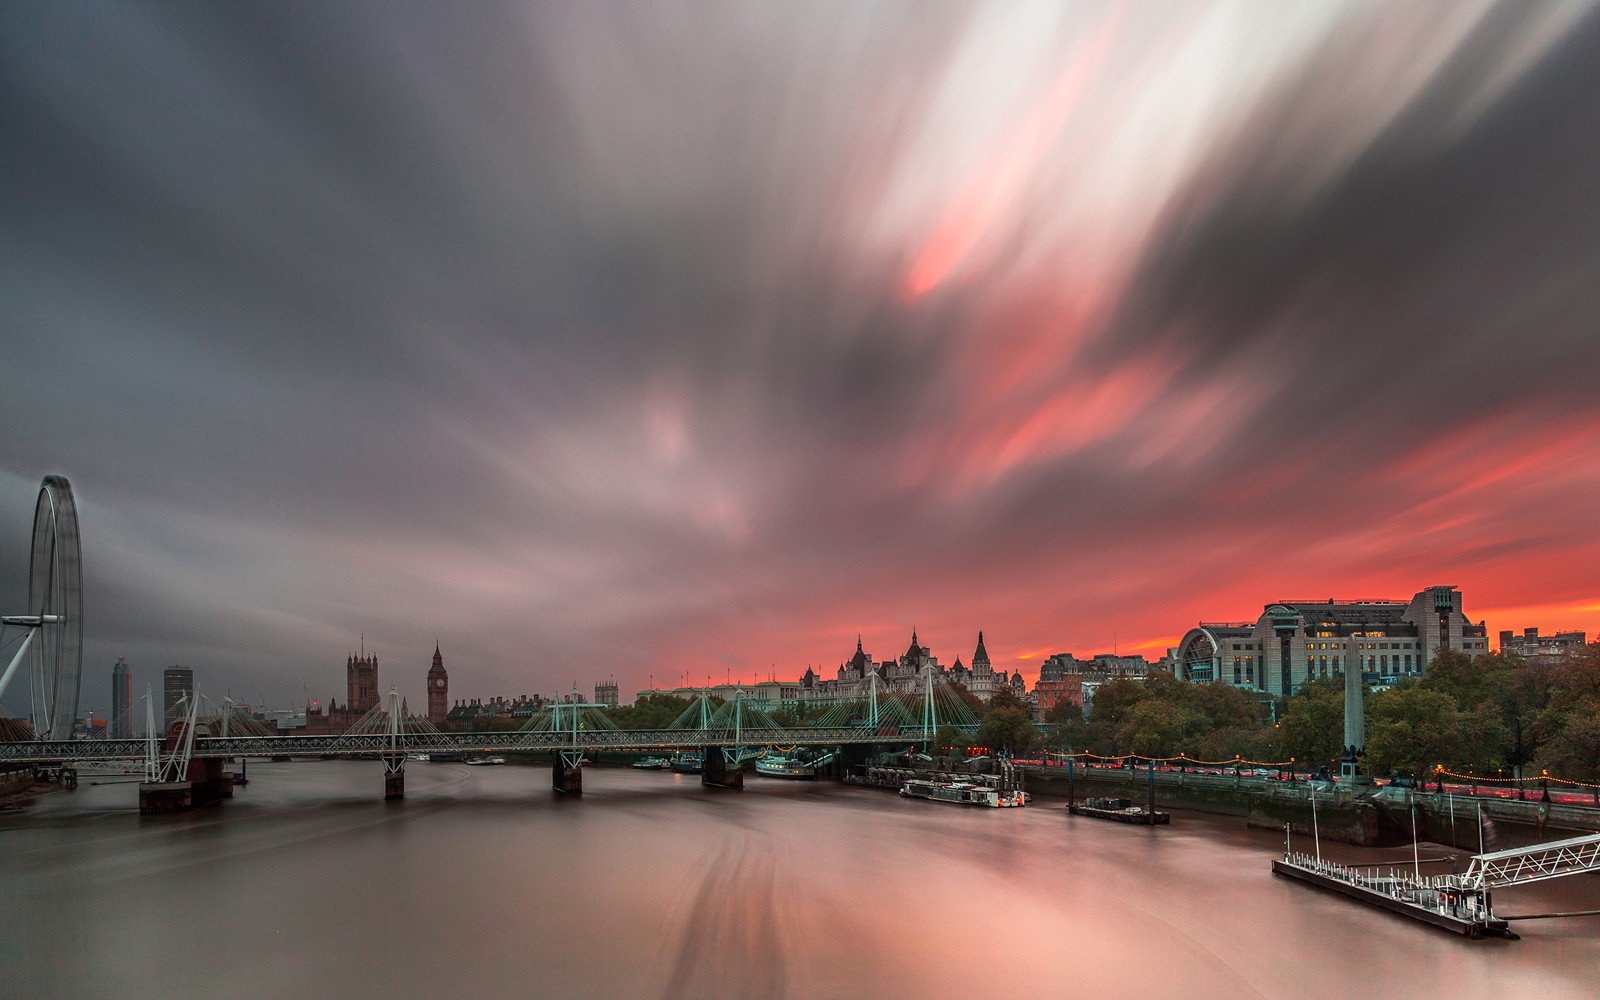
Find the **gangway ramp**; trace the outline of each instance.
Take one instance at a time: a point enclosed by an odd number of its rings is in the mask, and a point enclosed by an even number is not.
[[[1464,876],[1468,884],[1480,888],[1498,888],[1588,872],[1600,871],[1600,833],[1527,847],[1511,849],[1474,856]]]

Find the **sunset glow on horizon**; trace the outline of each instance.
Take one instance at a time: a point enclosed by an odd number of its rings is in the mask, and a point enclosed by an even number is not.
[[[1593,4],[1106,3],[962,5],[556,5],[219,9],[65,4],[1,9],[0,310],[9,347],[0,375],[0,598],[24,593],[32,497],[45,473],[69,476],[81,507],[86,585],[85,707],[104,709],[101,676],[120,652],[146,677],[181,662],[209,689],[285,702],[344,695],[343,657],[362,640],[414,706],[437,638],[460,697],[552,693],[615,676],[626,700],[648,684],[829,676],[856,648],[890,660],[917,634],[943,664],[969,660],[981,629],[995,666],[1033,679],[1050,653],[1136,653],[1154,660],[1199,621],[1252,620],[1279,599],[1409,598],[1431,584],[1460,586],[1466,617],[1490,629],[1600,630],[1600,330],[1600,17]]]

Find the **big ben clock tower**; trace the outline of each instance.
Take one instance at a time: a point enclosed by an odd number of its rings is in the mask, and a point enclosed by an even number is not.
[[[448,679],[437,642],[430,668],[427,673],[428,707],[427,717],[430,723],[440,727],[445,721],[448,711]]]

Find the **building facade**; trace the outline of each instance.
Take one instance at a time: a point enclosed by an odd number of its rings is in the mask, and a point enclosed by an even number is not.
[[[1539,628],[1524,628],[1521,634],[1508,630],[1499,632],[1501,654],[1512,655],[1536,662],[1553,665],[1560,662],[1573,652],[1580,651],[1585,647],[1587,636],[1586,631],[1572,631],[1558,632],[1551,635],[1540,635]]]
[[[657,695],[692,700],[703,693],[726,700],[737,695],[766,710],[815,707],[820,704],[868,700],[874,691],[880,696],[891,695],[918,696],[930,671],[937,680],[964,684],[967,690],[986,702],[1003,688],[1025,700],[1028,692],[1021,674],[994,670],[980,631],[971,667],[958,660],[948,669],[920,641],[915,629],[905,652],[895,659],[875,662],[858,639],[854,653],[838,667],[832,678],[809,666],[797,681],[773,681],[643,690],[636,692],[636,701]]]
[[[1172,658],[1177,677],[1194,682],[1221,682],[1278,696],[1291,694],[1308,680],[1341,677],[1347,668],[1357,665],[1370,684],[1387,683],[1423,673],[1431,659],[1443,650],[1454,649],[1475,657],[1488,654],[1487,631],[1483,623],[1474,624],[1462,613],[1462,595],[1455,586],[1433,586],[1418,592],[1410,601],[1370,600],[1285,601],[1268,605],[1255,622],[1202,622],[1186,634]]]
[[[165,724],[169,727],[181,717],[186,717],[188,704],[184,700],[186,696],[192,698],[194,689],[192,669],[177,664],[163,670],[163,699]]]
[[[376,654],[367,655],[362,652],[348,654],[346,663],[347,701],[343,708],[332,698],[326,708],[315,702],[307,705],[305,735],[335,735],[345,732],[368,712],[379,705],[378,683],[378,662]],[[430,684],[430,697],[433,689]]]
[[[436,647],[426,679],[428,695],[427,706],[427,720],[435,726],[443,725],[449,712],[448,685],[448,675],[442,661],[442,655],[437,641]]]
[[[124,739],[131,738],[133,734],[131,714],[132,698],[132,685],[131,670],[124,658],[119,656],[113,666],[112,679],[112,711],[109,734],[111,739]]]
[[[369,657],[352,653],[347,659],[347,708],[358,716],[377,706],[379,698],[378,679],[378,661],[375,653]]]
[[[1144,680],[1151,672],[1151,665],[1143,656],[1100,653],[1084,659],[1070,653],[1055,653],[1044,660],[1031,698],[1037,719],[1041,720],[1064,699],[1083,713],[1092,708],[1094,694],[1100,685],[1114,679]]]
[[[600,682],[595,685],[595,703],[602,706],[617,707],[619,703],[618,685],[614,679],[608,681]]]

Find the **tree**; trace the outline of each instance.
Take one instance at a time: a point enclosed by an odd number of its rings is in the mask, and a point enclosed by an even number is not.
[[[1451,770],[1489,771],[1500,764],[1497,748],[1503,743],[1503,728],[1494,707],[1488,703],[1463,712],[1448,695],[1415,682],[1407,682],[1373,696],[1369,703],[1366,750],[1370,768],[1376,772],[1396,770],[1426,777],[1439,765]]]
[[[656,694],[641,698],[633,705],[608,708],[602,710],[621,730],[637,730],[664,729],[688,708],[690,701],[676,697]]]
[[[1185,750],[1184,743],[1204,729],[1204,719],[1196,713],[1191,713],[1171,701],[1147,699],[1132,706],[1119,730],[1118,742],[1123,751],[1149,757],[1167,757],[1176,756]]]
[[[961,729],[949,724],[942,724],[936,730],[933,739],[933,751],[943,754],[953,750],[963,750],[972,745],[972,740]]]
[[[975,740],[978,745],[1004,750],[1012,754],[1026,750],[1036,742],[1039,734],[1026,709],[1003,707],[990,713],[979,727]]]
[[[1101,685],[1096,692],[1086,719],[1083,747],[1097,753],[1113,755],[1123,749],[1119,735],[1132,707],[1149,697],[1145,684],[1123,678],[1119,678]]]
[[[983,713],[988,714],[1001,709],[1012,709],[1027,710],[1027,705],[1009,688],[1001,688],[993,693]]]
[[[1564,779],[1594,782],[1600,782],[1600,699],[1583,701],[1577,705],[1578,711],[1563,714],[1559,721],[1551,720],[1548,737],[1540,748],[1537,763],[1538,767]]]
[[[1343,684],[1318,680],[1307,683],[1293,696],[1286,700],[1283,716],[1278,724],[1278,758],[1292,757],[1307,770],[1314,770],[1325,765],[1336,768],[1343,751],[1344,713]]]

